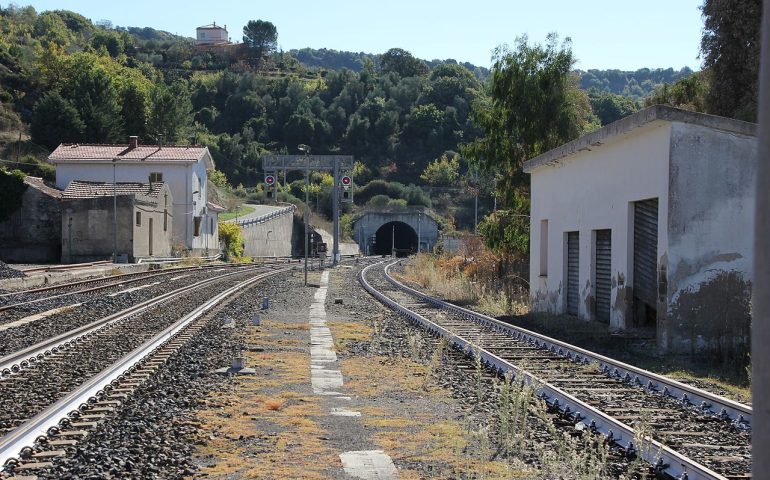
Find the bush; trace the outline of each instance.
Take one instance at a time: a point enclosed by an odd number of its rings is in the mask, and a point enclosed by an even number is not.
[[[28,186],[24,183],[25,173],[19,170],[8,171],[0,168],[0,221],[4,221],[8,219],[12,213],[21,207],[23,194],[26,190]]]
[[[367,203],[367,205],[372,206],[387,206],[389,203],[391,199],[386,195],[384,195],[380,194],[382,195],[377,195],[371,198]]]
[[[219,238],[223,248],[225,259],[229,261],[231,260],[235,261],[243,257],[244,249],[244,241],[241,227],[237,223],[231,222],[219,222]]]

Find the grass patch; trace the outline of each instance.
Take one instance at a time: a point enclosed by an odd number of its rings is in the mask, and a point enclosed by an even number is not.
[[[471,307],[476,310],[492,316],[507,315],[518,315],[528,312],[528,302],[526,292],[518,288],[514,289],[509,286],[510,282],[502,281],[498,278],[498,259],[482,251],[478,257],[444,256],[420,254],[410,258],[402,274],[393,274],[397,279],[418,285],[430,294],[450,302]]]
[[[241,218],[246,215],[254,212],[255,208],[247,205],[243,204],[238,206],[237,213],[238,218]],[[232,220],[236,218],[236,212],[235,208],[227,211],[219,214],[219,220],[222,221]]]

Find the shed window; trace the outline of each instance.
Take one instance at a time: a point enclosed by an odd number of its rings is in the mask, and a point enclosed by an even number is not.
[[[164,233],[166,230],[167,232],[168,222],[168,210],[166,209],[164,209],[163,226]]]
[[[158,183],[163,182],[163,173],[161,172],[151,172],[149,178],[150,183]]]
[[[540,276],[547,276],[548,272],[548,220],[541,220],[540,225]]]
[[[141,212],[137,211],[136,214],[136,226],[141,226]]]
[[[214,225],[213,218],[210,218],[210,233],[213,233],[214,231]]]
[[[199,236],[200,234],[201,220],[201,216],[197,216],[193,218],[194,222],[194,236]]]

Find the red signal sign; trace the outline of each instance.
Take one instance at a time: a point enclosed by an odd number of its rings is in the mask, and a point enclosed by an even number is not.
[[[269,185],[267,186],[272,186],[275,182],[275,177],[272,175],[266,175],[265,178],[265,184]]]
[[[341,180],[342,185],[344,188],[348,188],[351,186],[352,182],[351,177],[347,176],[343,176]]]

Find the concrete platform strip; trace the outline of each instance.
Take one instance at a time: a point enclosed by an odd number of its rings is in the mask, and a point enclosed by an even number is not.
[[[371,451],[356,451],[346,452],[340,455],[344,470],[349,475],[358,478],[367,480],[392,479],[397,478],[397,471],[390,457],[381,450],[373,450]]]
[[[114,297],[123,294],[141,290],[147,288],[161,284],[163,282],[154,282],[149,284],[148,284],[130,288],[117,292],[110,294],[108,294],[108,297]]]
[[[311,380],[313,392],[318,395],[333,397],[337,401],[350,401],[352,397],[346,396],[335,390],[342,388],[344,384],[342,373],[336,369],[332,369],[332,364],[337,362],[337,358],[334,348],[334,341],[330,330],[326,324],[326,316],[325,305],[328,289],[329,271],[324,271],[321,276],[320,283],[309,310],[311,370]],[[370,451],[351,451],[340,454],[340,458],[345,472],[352,477],[368,480],[398,479],[397,471],[390,457],[380,450]],[[344,408],[332,407],[330,411],[331,416],[344,417],[360,417],[362,413]]]
[[[337,362],[337,357],[334,348],[333,338],[330,330],[326,325],[325,301],[327,296],[329,272],[324,270],[321,277],[320,286],[316,291],[313,302],[310,307],[309,318],[311,343],[310,347],[311,361],[311,380],[314,393],[324,395],[340,395],[340,393],[332,391],[343,386],[343,378],[341,372],[335,369],[327,369],[327,365]]]
[[[77,303],[57,308],[26,317],[15,321],[0,325],[0,332],[34,322],[54,315],[65,312],[78,307],[82,305],[82,303]]]

